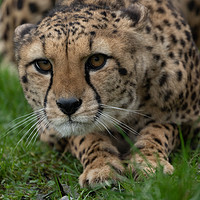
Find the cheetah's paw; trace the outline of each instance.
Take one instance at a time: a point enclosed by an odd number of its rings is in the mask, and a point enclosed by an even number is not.
[[[115,183],[115,181],[119,180],[120,175],[124,172],[124,168],[122,164],[119,159],[107,158],[105,161],[105,158],[99,158],[93,163],[87,166],[83,173],[80,175],[79,180],[81,187],[88,187],[86,186],[94,187],[98,185],[110,185],[110,183]]]

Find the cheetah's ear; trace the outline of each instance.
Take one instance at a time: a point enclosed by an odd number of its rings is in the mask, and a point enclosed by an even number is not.
[[[21,47],[23,43],[25,38],[26,38],[25,36],[29,34],[32,29],[36,27],[36,25],[32,24],[24,24],[19,26],[15,29],[14,36],[14,42],[15,58],[18,63],[19,57],[19,52]]]
[[[36,27],[36,25],[32,24],[25,24],[18,26],[15,30],[14,36],[14,40],[15,42],[19,42],[24,36],[30,32],[30,30]]]
[[[121,17],[127,17],[133,22],[131,26],[138,28],[142,28],[146,24],[148,17],[148,9],[144,6],[143,5],[138,3],[133,3],[135,4],[132,4],[127,8],[122,9],[121,11],[122,13],[121,12]]]

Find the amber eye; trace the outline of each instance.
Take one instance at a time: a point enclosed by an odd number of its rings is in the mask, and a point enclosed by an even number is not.
[[[90,57],[89,58],[86,63],[86,65],[89,69],[96,70],[100,69],[101,68],[106,64],[108,58],[109,57],[103,54],[95,54]]]
[[[52,66],[50,62],[50,61],[43,59],[45,60],[36,60],[34,63],[35,68],[40,72],[43,73],[48,73],[50,70],[51,72]]]

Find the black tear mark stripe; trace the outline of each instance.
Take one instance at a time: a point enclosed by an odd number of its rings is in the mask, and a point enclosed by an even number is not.
[[[87,84],[91,87],[95,94],[95,98],[98,104],[98,112],[97,112],[95,117],[94,118],[95,122],[97,119],[98,118],[99,118],[103,109],[101,105],[101,98],[96,89],[92,84],[90,80],[89,70],[86,66],[85,69],[85,77]]]
[[[47,102],[47,97],[50,90],[52,86],[53,82],[53,72],[52,70],[50,76],[51,74],[51,76],[49,85],[47,90],[46,93],[44,100],[44,108],[46,108]],[[45,113],[46,115],[46,111],[44,111]]]

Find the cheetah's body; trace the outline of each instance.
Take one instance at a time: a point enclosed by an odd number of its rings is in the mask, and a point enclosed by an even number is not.
[[[168,154],[179,144],[178,133],[178,125],[184,127],[183,131],[187,134],[186,129],[191,127],[199,118],[200,106],[200,88],[199,79],[200,73],[199,52],[194,42],[190,29],[184,17],[193,22],[192,27],[195,31],[194,35],[195,43],[199,44],[197,35],[200,30],[196,28],[200,18],[196,10],[196,17],[193,21],[186,17],[199,6],[199,2],[190,1],[146,0],[130,1],[132,0],[94,1],[89,0],[81,1],[60,1],[56,9],[36,25],[31,24],[19,26],[15,32],[15,53],[22,85],[27,99],[37,113],[45,128],[48,123],[48,127],[41,135],[42,139],[49,142],[54,139],[55,131],[67,138],[60,141],[60,146],[67,144],[67,148],[81,161],[84,167],[84,171],[80,178],[80,185],[92,184],[103,181],[109,177],[111,172],[110,165],[119,172],[125,171],[120,158],[131,160],[130,168],[133,162],[139,163],[142,169],[148,169],[148,165],[140,154],[136,153],[132,155],[126,141],[119,133],[117,126],[121,127],[130,139],[146,158],[153,168],[157,166],[157,157],[165,172],[172,172],[173,168],[168,161]],[[91,59],[93,55],[102,56],[106,61],[98,68],[91,67]],[[51,69],[47,71],[41,70],[37,65],[41,60],[50,63]],[[44,107],[42,112],[36,111]],[[5,3],[3,8],[7,8]],[[194,128],[198,131],[198,126]],[[139,114],[135,113],[138,109]]]

